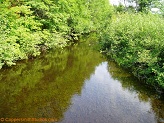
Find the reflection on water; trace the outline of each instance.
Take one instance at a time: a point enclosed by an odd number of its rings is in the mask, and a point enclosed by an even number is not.
[[[148,123],[163,122],[164,118],[164,110],[163,97],[159,95],[152,89],[135,80],[130,74],[123,70],[112,61],[107,61],[98,53],[91,48],[92,41],[97,40],[91,37],[87,39],[90,44],[86,43],[82,43],[78,45],[61,50],[52,51],[34,60],[27,60],[9,69],[4,69],[0,71],[0,118],[55,118],[58,122],[67,123],[138,123]]]
[[[146,95],[145,97],[144,93],[142,98],[139,97],[142,95],[142,90],[136,90],[130,89],[131,87],[133,82],[131,77],[130,74],[126,73],[122,73],[118,74],[118,78],[127,79],[120,82],[117,78],[117,76],[114,80],[112,76],[108,71],[108,67],[112,73],[116,75],[117,73],[114,72],[118,72],[122,69],[116,68],[115,69],[115,64],[111,62],[102,62],[96,67],[95,72],[91,75],[89,79],[85,80],[85,82],[84,86],[80,95],[74,95],[72,99],[72,104],[65,114],[64,117],[63,121],[60,122],[63,123],[153,123],[157,122],[161,120],[162,122],[162,116],[160,120],[160,116],[156,115],[156,113],[153,108],[152,103],[153,100]],[[155,105],[160,105],[162,107],[158,109],[160,113],[164,113],[161,111],[164,111],[162,102],[158,101],[161,103]],[[123,87],[125,81],[126,85],[128,83],[126,82],[131,83],[131,86],[127,87]],[[109,65],[113,64],[113,66]]]

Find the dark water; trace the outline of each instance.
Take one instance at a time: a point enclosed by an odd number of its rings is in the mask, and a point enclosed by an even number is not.
[[[18,118],[17,122],[21,122],[20,118],[31,118],[29,122],[35,121],[32,118],[38,119],[41,118],[54,119],[50,121],[62,123],[164,123],[164,104],[163,95],[158,94],[157,92],[141,82],[137,81],[132,75],[115,64],[113,61],[107,60],[100,54],[92,48],[93,43],[96,39],[89,37],[81,42],[84,42],[62,50],[51,51],[35,59],[21,62],[11,68],[0,70],[0,122],[14,118]],[[90,43],[85,43],[86,40]]]

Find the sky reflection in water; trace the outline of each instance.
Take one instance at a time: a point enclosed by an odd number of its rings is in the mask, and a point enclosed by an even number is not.
[[[54,118],[58,120],[58,122],[65,123],[157,123],[162,123],[164,118],[164,103],[162,96],[157,94],[154,90],[140,82],[139,82],[130,74],[121,68],[112,61],[108,61],[96,51],[91,48],[92,42],[88,42],[91,44],[83,43],[65,49],[52,51],[33,60],[29,60],[19,63],[11,68],[0,70],[0,118]],[[89,37],[90,41],[94,41],[94,39]]]

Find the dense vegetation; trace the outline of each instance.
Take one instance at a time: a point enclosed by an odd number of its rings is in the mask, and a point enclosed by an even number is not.
[[[164,19],[158,16],[158,15],[139,13],[124,13],[126,14],[121,13],[123,14],[118,14],[114,16],[113,15],[113,20],[112,22],[106,31],[103,35],[101,41],[102,50],[106,52],[107,55],[111,57],[120,65],[131,70],[135,76],[137,76],[139,79],[144,80],[148,83],[153,85],[157,87],[164,88],[164,34]]]
[[[83,41],[81,38],[82,45],[76,45],[73,47],[68,47],[61,50],[57,50],[48,52],[43,55],[39,56],[35,59],[30,59],[23,63],[18,63],[10,69],[1,69],[0,72],[4,74],[0,74],[0,95],[1,99],[0,104],[0,116],[3,117],[29,117],[29,118],[33,117],[38,118],[42,117],[47,118],[54,118],[60,121],[71,103],[72,96],[77,94],[80,95],[83,86],[85,81],[90,78],[91,75],[94,74],[95,66],[99,65],[102,61],[101,54],[97,54],[97,52],[93,52],[93,50],[88,44],[83,42],[86,41],[86,37]],[[87,40],[89,43],[97,39],[95,38],[97,37],[87,37]],[[6,102],[8,103],[6,106]]]
[[[64,47],[72,43],[72,41],[78,40],[79,36],[88,33],[95,31],[100,37],[100,44],[101,50],[111,57],[120,65],[131,70],[134,75],[152,85],[164,88],[164,34],[164,18],[163,20],[164,13],[164,9],[162,1],[158,0],[124,0],[124,2],[128,1],[137,5],[135,6],[116,6],[114,10],[110,5],[108,0],[30,0],[0,0],[0,67],[14,65],[17,60],[25,59],[35,57],[47,49],[59,47]],[[156,7],[160,8],[160,15],[152,14],[149,11],[151,7]],[[115,14],[112,13],[115,9]]]
[[[111,17],[111,12],[108,0],[94,0],[90,1],[86,0],[30,0],[1,0],[0,3],[0,63],[0,68],[5,65],[9,66],[14,65],[16,60],[25,59],[37,56],[43,51],[50,48],[57,47],[63,47],[69,45],[72,40],[77,40],[79,35],[93,31],[100,31],[106,24],[103,20],[109,21],[110,15]]]

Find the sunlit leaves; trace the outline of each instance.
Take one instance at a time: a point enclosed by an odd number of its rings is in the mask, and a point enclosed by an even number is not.
[[[15,0],[4,0],[0,5],[0,48],[0,55],[1,53],[0,62],[0,68],[2,65],[6,65],[10,66],[15,63],[16,60],[23,59],[34,57],[40,54],[43,49],[47,49],[57,47],[63,47],[70,44],[71,40],[78,40],[79,35],[93,31],[97,31],[101,32],[106,24],[110,19],[111,12],[108,0],[96,0],[92,1],[80,0],[33,0],[30,1],[26,0],[13,1]]]
[[[147,82],[153,85],[157,85],[163,88],[164,88],[163,83],[163,76],[164,70],[163,66],[164,60],[163,58],[164,54],[163,52],[164,48],[164,41],[163,43],[164,35],[164,20],[158,16],[157,15],[147,14],[121,14],[113,18],[113,19],[112,23],[103,36],[105,40],[101,41],[102,48],[103,46],[102,50],[106,50],[107,54],[111,56],[120,65],[125,67],[126,68],[130,68],[137,77],[141,79],[147,80]]]

